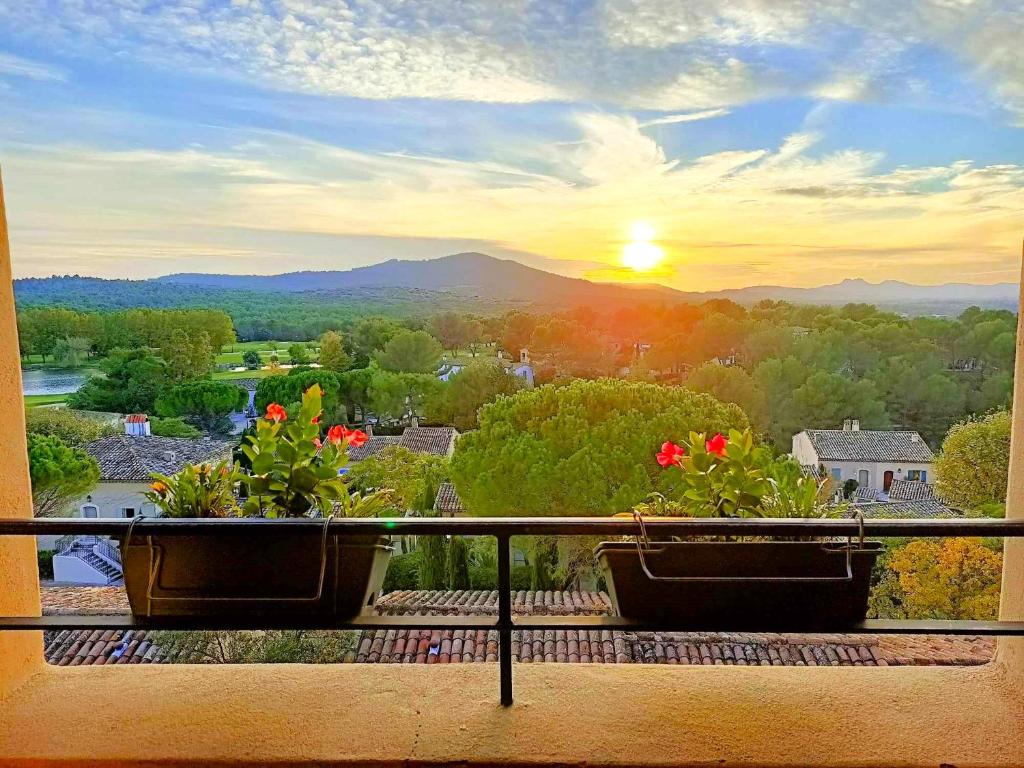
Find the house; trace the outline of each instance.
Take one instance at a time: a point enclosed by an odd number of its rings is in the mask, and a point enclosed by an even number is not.
[[[520,349],[520,361],[511,367],[513,375],[524,379],[528,388],[533,388],[535,384],[535,376],[534,369],[530,360],[530,354],[527,348]]]
[[[460,434],[454,427],[427,427],[411,426],[404,429],[402,435],[372,435],[372,428],[367,428],[371,433],[369,438],[361,447],[349,447],[349,463],[355,463],[376,455],[391,446],[398,445],[415,452],[424,453],[440,456],[451,456],[454,451],[455,443]]]
[[[860,430],[859,420],[847,420],[842,430],[808,429],[796,434],[792,440],[792,455],[802,466],[823,468],[839,486],[852,479],[862,488],[879,488],[887,493],[895,480],[904,480],[926,482],[932,473],[934,454],[917,431],[888,431]]]
[[[439,485],[434,505],[434,511],[443,517],[454,517],[464,515],[466,511],[457,493],[453,484],[449,482],[444,482]]]
[[[87,445],[84,449],[96,459],[100,469],[100,480],[96,487],[76,505],[78,515],[84,518],[154,516],[157,509],[145,498],[154,472],[168,475],[176,474],[187,464],[221,461],[230,458],[233,442],[209,438],[190,439],[158,437],[126,432],[148,428],[148,422],[136,419],[125,423],[126,434],[103,438]],[[54,581],[78,584],[117,584],[122,576],[120,555],[116,545],[105,538],[93,536],[41,537],[36,538],[39,551],[53,551]]]

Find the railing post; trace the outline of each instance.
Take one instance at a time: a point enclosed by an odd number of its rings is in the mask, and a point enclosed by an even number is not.
[[[498,619],[500,686],[500,698],[502,706],[511,706],[513,702],[512,671],[512,618],[510,537],[504,533],[497,536],[498,564],[499,609]]]

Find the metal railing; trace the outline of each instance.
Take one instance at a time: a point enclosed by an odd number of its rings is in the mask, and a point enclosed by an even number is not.
[[[512,630],[584,630],[607,629],[662,631],[695,631],[693,627],[673,627],[670,620],[659,621],[656,625],[615,616],[514,616],[512,612],[511,563],[512,536],[638,536],[637,522],[628,518],[541,518],[443,518],[333,519],[326,523],[331,535],[450,535],[493,536],[498,544],[498,616],[384,616],[368,613],[346,622],[327,619],[201,617],[148,619],[127,615],[60,615],[24,617],[0,617],[0,630],[113,629],[237,630],[270,629],[453,629],[496,630],[499,640],[500,693],[502,705],[512,704]],[[924,537],[1024,537],[1024,520],[972,519],[727,519],[645,518],[648,536],[693,539],[708,536],[750,536],[779,538]],[[174,519],[148,518],[136,525],[135,531],[175,535],[219,535],[234,532],[272,536],[284,530],[324,531],[325,520],[305,519],[269,521],[256,519]],[[1024,636],[1024,621],[869,620],[841,629],[842,633]],[[0,536],[83,534],[117,537],[127,535],[131,521],[122,519],[4,519],[0,521]],[[705,631],[721,630],[711,625]]]

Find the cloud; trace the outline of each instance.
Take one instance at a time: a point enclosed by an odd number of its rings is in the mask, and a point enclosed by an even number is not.
[[[356,151],[281,133],[247,130],[229,135],[221,147],[192,146],[176,150],[103,150],[85,146],[18,146],[4,165],[16,271],[20,275],[68,271],[137,276],[178,270],[276,272],[284,269],[345,267],[390,258],[434,256],[467,248],[561,260],[569,273],[621,278],[620,255],[634,221],[648,221],[667,257],[658,279],[687,290],[726,287],[767,279],[774,283],[809,284],[834,281],[837,274],[938,283],[983,271],[1004,280],[1016,267],[1020,211],[1024,209],[1024,168],[1016,164],[981,165],[964,160],[943,165],[884,168],[880,154],[853,150],[822,152],[816,132],[794,133],[772,147],[731,149],[686,159],[671,156],[632,116],[586,111],[576,116],[576,142],[524,141],[517,162],[475,161],[442,156]]]
[[[644,128],[652,126],[685,123],[709,119],[729,114],[729,110],[720,108],[716,109],[704,110],[699,112],[668,115],[658,118],[645,121],[639,125]]]
[[[823,3],[816,0],[596,0],[591,4],[473,0],[252,0],[232,2],[141,3],[136,0],[90,0],[57,4],[0,0],[0,22],[15,36],[64,53],[105,57],[114,51],[157,67],[212,73],[276,89],[374,99],[417,98],[512,103],[543,101],[590,102],[652,110],[712,110],[777,96],[806,96],[839,100],[910,101],[941,109],[965,109],[942,83],[935,61],[948,59],[959,67],[954,75],[985,90],[990,105],[1024,121],[1024,17],[1018,0],[906,0],[862,0],[856,3]]]
[[[51,66],[0,52],[0,76],[9,76],[41,81],[61,81],[66,79],[66,72]]]

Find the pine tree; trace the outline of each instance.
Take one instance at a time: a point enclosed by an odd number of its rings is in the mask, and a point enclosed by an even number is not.
[[[446,554],[447,546],[443,536],[421,536],[418,541],[418,547],[420,554],[420,564],[419,568],[420,580],[420,588],[430,590],[446,589]]]
[[[471,588],[469,572],[469,563],[468,548],[464,538],[459,536],[453,536],[448,547],[446,570],[447,574],[447,588],[451,590],[466,590]]]

